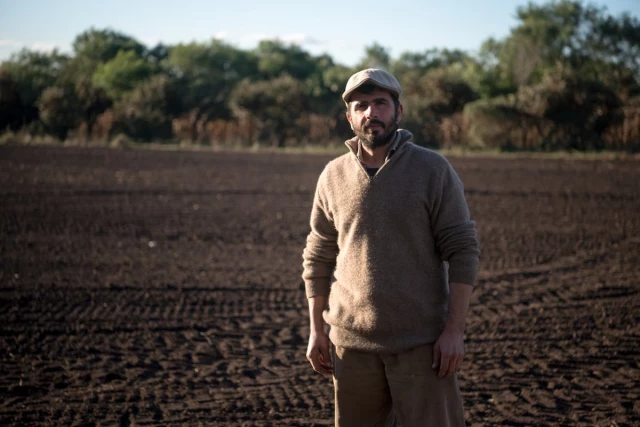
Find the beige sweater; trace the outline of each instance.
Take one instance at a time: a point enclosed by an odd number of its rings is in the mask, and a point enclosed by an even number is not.
[[[401,138],[396,152],[385,163],[374,177],[370,178],[357,158],[357,138],[347,141],[350,152],[330,162],[319,177],[311,215],[311,229],[303,255],[303,276],[307,297],[329,295],[329,307],[324,313],[324,320],[331,326],[330,338],[334,345],[357,350],[391,353],[434,342],[444,327],[448,307],[449,281],[474,285],[478,267],[479,247],[475,226],[470,217],[461,182],[453,169],[443,156],[411,143],[412,134],[405,130],[399,130]]]

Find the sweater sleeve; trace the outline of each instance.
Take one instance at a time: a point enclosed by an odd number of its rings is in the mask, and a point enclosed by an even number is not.
[[[470,212],[465,198],[463,185],[452,166],[445,159],[445,164],[440,174],[439,180],[432,195],[432,229],[442,260],[449,262],[449,281],[467,284],[474,287],[478,270],[480,249],[475,224],[470,218]]]
[[[311,230],[306,241],[306,246],[303,252],[303,272],[302,277],[304,281],[307,298],[329,295],[331,279],[336,262],[336,257],[338,252],[337,237],[338,233],[327,209],[325,193],[325,186],[326,170],[321,175],[316,190],[310,220]]]

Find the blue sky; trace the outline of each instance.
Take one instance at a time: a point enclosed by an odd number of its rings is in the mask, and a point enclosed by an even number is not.
[[[109,28],[128,34],[150,47],[159,42],[170,44],[194,41],[205,42],[216,36],[239,48],[252,49],[261,39],[274,38],[296,43],[312,54],[328,53],[339,63],[352,66],[364,56],[364,47],[376,42],[389,49],[393,58],[405,51],[420,52],[433,47],[475,50],[489,37],[503,38],[516,23],[514,18],[516,6],[528,4],[528,0],[476,0],[366,1],[362,2],[329,0],[314,2],[297,1],[219,0],[204,1],[124,0],[96,1],[85,0],[0,0],[0,62],[24,47],[40,50],[49,50],[55,47],[64,52],[70,52],[73,38],[91,27],[100,29]],[[640,0],[598,0],[591,3],[607,7],[610,13],[617,16],[624,10],[640,17]]]

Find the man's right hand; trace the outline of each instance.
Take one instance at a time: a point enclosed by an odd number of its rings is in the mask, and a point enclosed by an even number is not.
[[[309,342],[306,355],[314,370],[326,377],[331,377],[333,374],[333,367],[330,355],[330,341],[328,337],[325,333],[318,333],[312,332],[310,335]]]

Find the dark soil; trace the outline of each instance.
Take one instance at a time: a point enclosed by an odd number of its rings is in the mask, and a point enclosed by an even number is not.
[[[316,180],[329,156],[108,150],[104,149],[1,146],[0,151],[0,425],[222,425],[226,426],[332,425],[332,384],[313,372],[304,356],[308,331],[306,302],[301,278],[301,257]],[[450,159],[462,178],[482,242],[481,272],[468,317],[465,364],[460,375],[468,425],[541,425],[628,426],[640,424],[640,161],[456,158]]]

